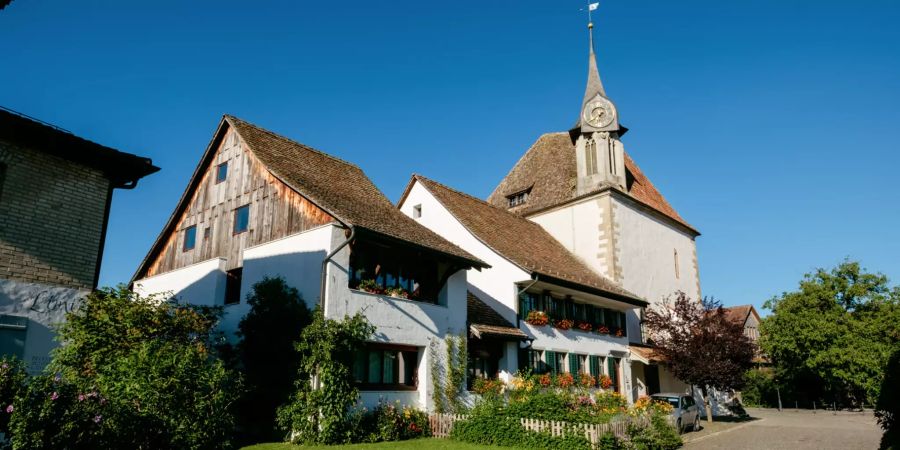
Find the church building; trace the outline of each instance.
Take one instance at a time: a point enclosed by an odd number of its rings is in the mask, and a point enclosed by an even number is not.
[[[544,134],[530,147],[484,202],[415,175],[399,205],[405,213],[491,264],[491,268],[469,276],[469,289],[517,326],[530,338],[513,365],[512,346],[503,354],[494,353],[496,372],[501,378],[519,369],[555,372],[595,372],[590,360],[597,358],[600,371],[618,381],[616,388],[632,400],[649,393],[686,391],[688,387],[655,362],[642,332],[643,311],[679,291],[699,300],[701,295],[695,241],[700,233],[677,213],[626,152],[622,139],[627,130],[621,123],[616,106],[603,88],[591,39],[589,49],[587,85],[575,125],[571,130]],[[552,326],[534,326],[527,317],[536,311],[546,316]],[[545,241],[552,235],[556,249]],[[551,278],[567,283],[547,282]]]

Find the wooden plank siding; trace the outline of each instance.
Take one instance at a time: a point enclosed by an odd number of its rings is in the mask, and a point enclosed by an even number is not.
[[[252,153],[237,133],[226,126],[221,131],[224,135],[194,192],[190,196],[190,201],[173,230],[166,238],[163,248],[152,260],[144,276],[151,276],[167,272],[216,257],[227,258],[226,270],[243,266],[242,253],[244,248],[264,243],[335,221],[332,216],[285,185],[271,174]],[[233,234],[235,208],[250,204],[248,232]],[[196,225],[196,243],[194,249],[183,251],[184,229]],[[218,166],[226,161],[228,165],[227,179],[220,183],[216,183],[216,174]],[[204,237],[207,226],[211,229],[209,238]]]

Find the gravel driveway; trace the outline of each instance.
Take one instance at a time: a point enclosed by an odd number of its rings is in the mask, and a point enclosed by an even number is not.
[[[820,410],[815,414],[811,411],[778,410],[748,408],[748,413],[757,420],[741,423],[726,424],[720,431],[709,434],[698,433],[695,437],[688,433],[683,436],[686,442],[685,450],[720,449],[749,450],[780,449],[800,450],[809,449],[877,449],[882,432],[870,411],[864,413],[840,412],[836,414]]]

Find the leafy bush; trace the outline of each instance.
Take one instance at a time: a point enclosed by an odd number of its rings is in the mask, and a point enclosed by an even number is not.
[[[741,392],[741,399],[743,404],[749,406],[762,406],[773,407],[777,406],[777,385],[775,381],[771,370],[763,369],[751,369],[745,375],[745,385]]]
[[[664,414],[652,413],[650,416],[651,425],[647,427],[628,426],[629,447],[636,450],[669,450],[678,448],[682,445],[682,441],[677,431],[667,422]]]
[[[14,411],[10,423],[13,448],[44,449],[69,448],[74,449],[109,448],[122,448],[124,445],[116,445],[116,433],[132,426],[133,420],[121,420],[123,415],[113,413],[113,406],[95,390],[86,392],[70,382],[64,380],[61,376],[42,375],[31,378],[24,393],[16,399]],[[110,421],[111,416],[117,418]]]
[[[237,359],[244,377],[246,388],[237,403],[238,422],[248,441],[256,442],[278,440],[283,438],[275,432],[275,412],[278,407],[286,403],[294,391],[294,384],[300,363],[293,346],[299,339],[304,328],[312,321],[311,312],[296,289],[286,284],[283,278],[266,278],[253,285],[247,300],[251,309],[238,325],[238,334],[241,339],[237,345]]]
[[[296,384],[297,390],[290,403],[279,409],[277,415],[279,425],[290,434],[291,442],[313,444],[338,444],[350,442],[356,434],[359,417],[353,414],[352,407],[357,401],[358,391],[353,382],[351,369],[353,355],[374,332],[374,327],[360,314],[338,321],[325,318],[318,306],[313,312],[313,322],[304,329],[296,346],[301,361]]]
[[[399,402],[395,404],[380,402],[376,408],[369,412],[365,413],[359,425],[358,437],[354,441],[370,442],[393,441],[404,440],[423,437],[429,434],[427,413],[408,406],[400,406]]]
[[[504,385],[501,380],[477,377],[473,383],[473,391],[477,394],[485,398],[495,398],[499,396],[503,389]]]
[[[194,449],[219,448],[229,446],[233,423],[230,407],[240,378],[225,369],[221,361],[210,353],[212,331],[218,319],[219,310],[184,306],[151,298],[143,298],[124,288],[96,291],[87,297],[79,310],[68,314],[66,322],[59,330],[59,338],[66,344],[57,349],[50,365],[52,376],[40,376],[31,380],[26,391],[15,403],[10,425],[13,445],[17,448],[169,448]]]
[[[518,417],[510,415],[501,402],[493,401],[484,401],[474,408],[467,420],[456,422],[451,432],[451,438],[458,441],[484,445],[491,445],[535,449],[591,449],[591,443],[581,434],[576,432],[570,433],[563,437],[555,437],[548,433],[544,433],[527,430],[521,425]]]
[[[3,356],[0,360],[0,432],[4,433],[7,437],[10,435],[9,428],[10,417],[14,410],[15,399],[23,393],[25,388],[25,382],[27,375],[22,361],[16,358],[10,358]]]

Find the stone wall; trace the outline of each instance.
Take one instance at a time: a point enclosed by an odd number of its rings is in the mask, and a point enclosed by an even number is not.
[[[0,190],[0,279],[23,281],[81,289],[94,287],[105,218],[107,200],[110,193],[110,182],[101,171],[48,154],[0,141],[0,163],[6,167]]]

